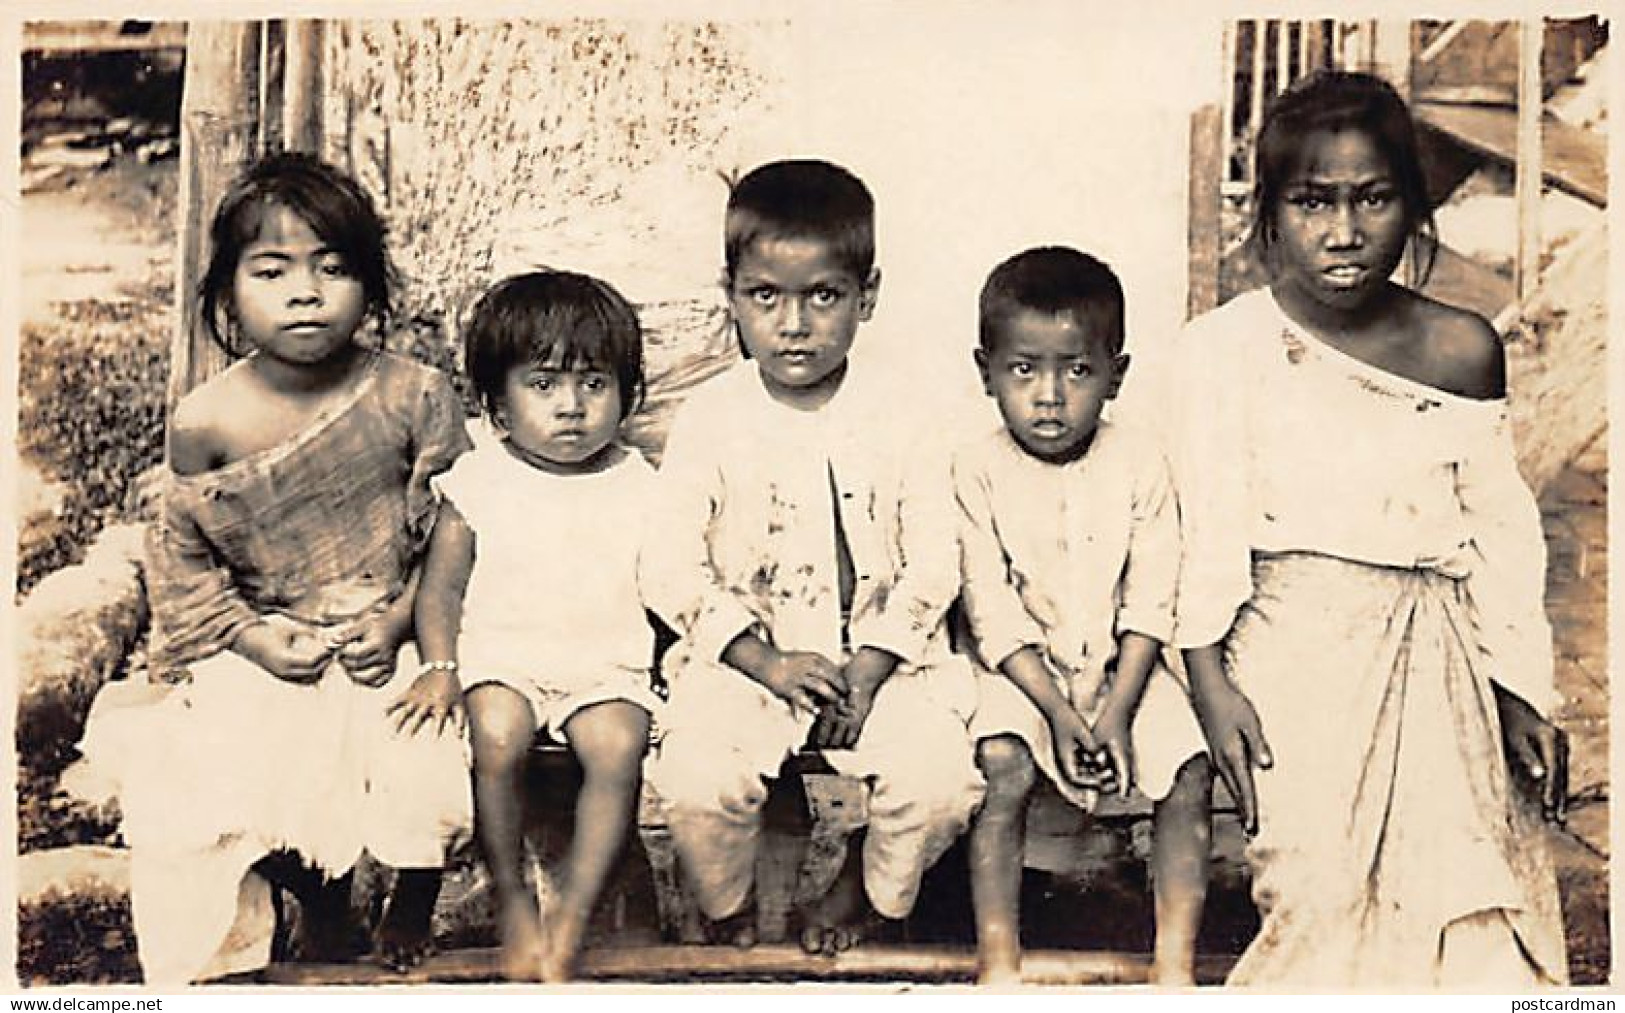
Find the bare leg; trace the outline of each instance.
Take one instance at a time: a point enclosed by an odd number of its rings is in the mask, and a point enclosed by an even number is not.
[[[977,745],[977,762],[985,778],[986,792],[982,808],[972,823],[969,840],[970,877],[977,936],[979,982],[983,984],[1017,983],[1020,979],[1020,955],[1019,907],[1026,813],[1035,778],[1034,762],[1025,741],[1010,734],[981,739]]]
[[[875,911],[869,901],[863,882],[862,841],[866,828],[856,832],[849,843],[845,860],[835,880],[823,896],[814,901],[801,912],[802,927],[799,941],[803,950],[810,954],[834,955],[854,947],[887,928],[892,923]]]
[[[1180,768],[1168,796],[1156,804],[1154,815],[1154,835],[1151,861],[1156,921],[1152,983],[1170,986],[1194,986],[1195,945],[1206,897],[1210,859],[1212,770],[1205,754],[1191,758]]]
[[[617,699],[586,707],[568,719],[562,731],[583,767],[583,782],[577,798],[574,829],[557,911],[545,929],[540,971],[544,981],[570,981],[589,919],[629,832],[642,783],[642,762],[648,746],[649,714],[642,707]]]
[[[352,877],[349,873],[331,880],[292,851],[279,851],[261,860],[254,868],[269,882],[293,894],[299,904],[300,917],[296,942],[298,959],[310,963],[344,963],[365,953],[365,936],[351,909]]]
[[[497,896],[498,924],[502,947],[502,972],[509,980],[534,980],[539,977],[542,945],[541,923],[535,895],[525,882],[523,870],[526,763],[535,730],[535,716],[529,703],[517,690],[488,682],[469,691],[466,701],[472,734],[476,828]]]
[[[406,971],[419,964],[433,951],[432,918],[441,885],[441,870],[437,868],[399,869],[378,933],[375,956],[383,965],[397,971]]]

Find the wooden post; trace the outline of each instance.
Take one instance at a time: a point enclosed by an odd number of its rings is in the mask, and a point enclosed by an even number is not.
[[[200,316],[196,291],[207,263],[209,222],[222,193],[259,146],[259,84],[260,26],[259,22],[201,20],[189,24],[180,123],[181,132],[178,242],[175,295],[177,324],[172,343],[167,405],[170,412],[180,398],[229,364],[227,355],[211,340]]]
[[[284,117],[285,22],[278,20],[261,22],[259,89],[259,142],[256,156],[286,150],[283,131]]]
[[[1515,201],[1517,209],[1518,248],[1515,269],[1516,289],[1520,304],[1526,302],[1534,291],[1538,280],[1540,255],[1542,243],[1540,220],[1543,161],[1541,122],[1543,103],[1541,68],[1544,22],[1539,16],[1530,16],[1521,23],[1519,54],[1518,118],[1515,178]]]
[[[1217,306],[1222,239],[1220,234],[1221,206],[1221,182],[1228,171],[1228,130],[1219,107],[1209,103],[1196,110],[1191,116],[1188,192],[1188,244],[1187,315],[1193,317]],[[1226,82],[1233,86],[1233,77]]]
[[[1276,47],[1274,93],[1279,94],[1293,81],[1290,69],[1290,52],[1291,22],[1285,19],[1276,22]]]
[[[1235,147],[1235,135],[1238,35],[1237,22],[1226,20],[1222,33],[1221,80],[1221,119],[1220,128],[1221,145],[1219,155],[1222,160],[1218,168],[1220,174],[1217,179],[1228,182],[1231,178],[1231,157]]]
[[[321,154],[323,141],[323,116],[322,112],[324,23],[320,20],[296,19],[287,22],[284,40],[286,64],[284,74],[283,136],[286,149]]]
[[[1253,34],[1251,88],[1248,128],[1249,150],[1256,140],[1257,132],[1262,125],[1265,103],[1264,80],[1266,64],[1267,21],[1262,19],[1253,20]],[[1247,179],[1252,183],[1250,159],[1246,169]]]

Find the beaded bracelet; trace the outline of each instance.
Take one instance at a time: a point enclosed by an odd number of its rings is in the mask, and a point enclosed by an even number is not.
[[[456,674],[459,668],[458,662],[454,660],[438,660],[425,662],[420,666],[418,674],[422,676],[432,672],[441,671]]]

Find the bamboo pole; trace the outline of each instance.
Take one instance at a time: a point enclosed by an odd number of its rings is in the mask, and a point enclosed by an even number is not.
[[[229,357],[209,337],[200,316],[196,290],[206,265],[210,216],[228,184],[258,149],[260,27],[258,22],[201,20],[189,25],[180,124],[179,224],[175,299],[177,323],[172,342],[167,404],[169,411],[184,395],[226,366]]]
[[[287,22],[284,37],[285,56],[282,130],[285,147],[289,150],[321,154],[323,141],[323,81],[324,25],[322,21],[310,19],[294,19]]]
[[[1236,21],[1226,20],[1222,33],[1221,76],[1221,162],[1219,179],[1226,181],[1230,180],[1231,160],[1230,155],[1234,148],[1236,104],[1238,30]]]
[[[261,22],[259,73],[259,136],[258,155],[284,150],[286,146],[283,133],[285,92],[284,73],[286,63],[284,22],[277,20]]]
[[[1274,93],[1279,94],[1291,83],[1290,67],[1290,48],[1291,22],[1284,19],[1276,22],[1276,63],[1274,85]]]
[[[1538,279],[1541,238],[1540,209],[1543,159],[1541,125],[1543,103],[1541,69],[1544,21],[1536,15],[1523,19],[1520,35],[1515,200],[1517,211],[1518,248],[1515,269],[1516,290],[1520,304],[1528,300],[1535,290]]]
[[[1264,19],[1253,20],[1252,74],[1250,84],[1251,90],[1248,127],[1248,138],[1250,143],[1254,141],[1263,119],[1266,29],[1267,23]],[[1245,178],[1253,183],[1252,176],[1251,159],[1244,169]]]

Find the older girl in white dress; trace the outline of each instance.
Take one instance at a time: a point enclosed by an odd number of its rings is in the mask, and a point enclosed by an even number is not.
[[[1548,719],[1554,704],[1550,634],[1542,606],[1545,555],[1537,507],[1517,471],[1508,425],[1503,355],[1497,334],[1477,315],[1442,305],[1390,280],[1410,242],[1417,267],[1429,263],[1432,231],[1413,127],[1401,99],[1370,75],[1327,72],[1294,85],[1270,112],[1259,142],[1256,244],[1270,271],[1270,284],[1195,321],[1184,336],[1169,406],[1180,415],[1174,457],[1186,549],[1176,621],[1217,763],[1252,822],[1256,773],[1256,834],[1248,850],[1263,927],[1231,974],[1231,984],[1327,987],[1517,988],[1566,980],[1564,948],[1554,879],[1539,818],[1561,819],[1566,776],[1564,738]]]

